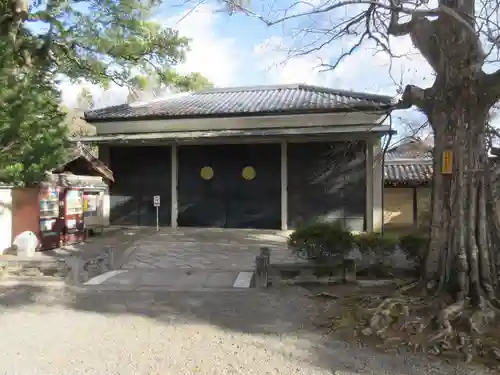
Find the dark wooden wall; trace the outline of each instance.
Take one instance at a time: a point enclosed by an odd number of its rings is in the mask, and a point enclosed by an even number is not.
[[[179,165],[178,178],[179,226],[207,227],[279,229],[281,224],[281,178],[280,159],[281,151],[280,144],[238,144],[236,145],[211,145],[183,146],[179,147],[178,156]],[[250,180],[243,179],[242,172],[245,167],[252,167],[255,171],[255,178]],[[203,167],[210,167],[213,171],[213,177],[208,180],[202,179],[200,172]]]
[[[364,142],[331,142],[319,143],[288,143],[288,228],[295,228],[299,223],[310,222],[318,219],[332,221],[340,221],[353,230],[363,230],[365,226],[366,188],[366,146]]]
[[[181,146],[178,150],[178,194],[179,226],[280,229],[281,224],[281,197],[280,144],[241,144],[234,145]],[[288,227],[293,228],[300,223],[318,220],[340,221],[353,230],[363,230],[365,226],[366,194],[366,146],[364,142],[312,142],[312,143],[288,143]],[[109,153],[109,163],[115,177],[115,183],[111,185],[111,224],[134,225],[156,225],[155,210],[152,203],[154,195],[161,195],[160,225],[170,225],[171,167],[171,148],[166,146],[136,146],[132,147],[111,147]],[[241,173],[244,166],[252,166],[256,172],[256,178],[250,181],[243,179]],[[201,179],[200,170],[207,165],[214,170],[214,177],[209,180]]]
[[[159,221],[161,225],[170,225],[171,205],[171,148],[167,146],[140,146],[124,147],[111,147],[109,152],[110,166],[114,174],[115,182],[110,185],[110,224],[122,225],[156,226],[156,210],[153,205],[153,195],[161,195],[161,205],[159,211]]]

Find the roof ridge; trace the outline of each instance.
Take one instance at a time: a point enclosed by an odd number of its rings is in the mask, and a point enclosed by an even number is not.
[[[386,165],[403,165],[422,164],[433,164],[433,160],[431,159],[418,158],[412,159],[413,158],[408,158],[406,159],[395,159],[385,160],[384,163]]]
[[[239,92],[252,91],[258,91],[292,89],[299,89],[316,92],[323,92],[331,94],[352,97],[358,97],[370,100],[392,100],[393,96],[369,93],[339,89],[323,86],[312,85],[303,83],[294,83],[292,84],[259,85],[249,86],[217,87],[198,91],[191,93],[194,95],[202,95],[214,93]]]
[[[112,109],[115,110],[121,109],[125,109],[129,108],[130,105],[127,103],[123,103],[125,104],[120,104],[93,109],[84,112],[84,113],[83,117],[80,117],[81,119],[86,120],[87,114],[91,113],[94,114],[98,114],[104,112],[104,113]]]

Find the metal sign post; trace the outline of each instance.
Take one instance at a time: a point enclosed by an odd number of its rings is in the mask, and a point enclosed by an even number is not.
[[[160,197],[159,195],[155,195],[154,197],[153,204],[156,209],[156,226],[158,232],[159,230],[159,213],[160,201]]]

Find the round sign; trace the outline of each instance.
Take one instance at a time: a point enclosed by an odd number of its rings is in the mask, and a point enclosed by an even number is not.
[[[250,166],[247,166],[243,168],[242,173],[242,177],[246,180],[253,180],[256,176],[256,172],[254,168]]]
[[[201,168],[200,173],[201,178],[202,178],[205,180],[211,180],[213,177],[214,176],[214,172],[212,168],[208,166],[204,166],[206,167]]]

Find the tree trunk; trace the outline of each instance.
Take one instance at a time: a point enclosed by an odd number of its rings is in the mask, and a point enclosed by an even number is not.
[[[471,22],[465,24],[446,12],[440,14],[438,18],[432,21],[416,17],[410,22],[410,35],[414,43],[437,73],[433,87],[423,90],[412,86],[407,92],[407,103],[418,106],[427,116],[432,126],[435,137],[431,227],[429,248],[425,262],[423,276],[428,289],[451,294],[457,302],[469,302],[478,308],[485,301],[494,301],[498,283],[497,258],[500,235],[498,219],[494,203],[490,163],[488,159],[486,139],[486,128],[488,112],[493,103],[487,99],[484,73],[481,68],[484,63],[485,57],[479,38],[474,31],[474,0],[439,0],[440,5],[453,9],[458,14],[468,14]],[[452,152],[451,171],[443,171],[443,152]]]
[[[494,301],[498,282],[496,258],[500,235],[493,195],[491,176],[491,166],[488,158],[486,144],[486,128],[488,108],[477,96],[480,92],[474,79],[461,85],[442,90],[441,100],[437,100],[428,115],[435,132],[434,168],[430,240],[424,275],[428,288],[438,292],[449,292],[457,302],[468,299],[472,305],[479,307],[485,301]],[[443,155],[445,151],[452,151],[452,168],[449,174],[443,170]]]

